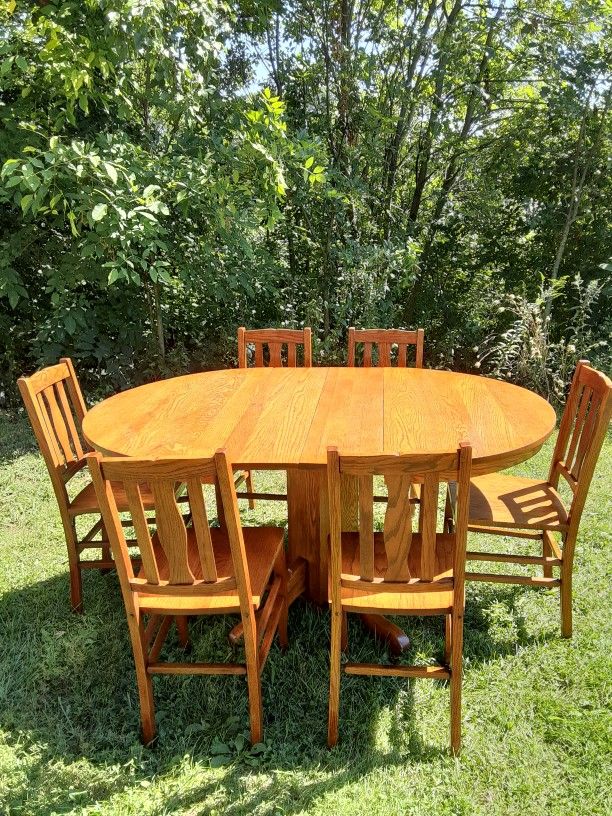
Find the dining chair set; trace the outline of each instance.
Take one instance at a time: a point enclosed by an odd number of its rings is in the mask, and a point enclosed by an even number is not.
[[[572,571],[577,534],[592,477],[612,414],[612,381],[582,360],[574,372],[547,479],[537,480],[501,474],[471,477],[472,449],[469,440],[458,440],[456,449],[435,453],[351,455],[330,445],[327,450],[328,597],[331,613],[328,745],[337,743],[341,674],[416,677],[450,681],[451,749],[457,754],[461,745],[461,689],[465,580],[559,587],[561,599],[561,631],[564,638],[572,635]],[[288,576],[284,545],[284,527],[242,525],[237,500],[286,499],[285,494],[255,493],[251,470],[234,468],[222,448],[206,458],[139,459],[107,456],[88,447],[80,430],[87,410],[71,360],[63,357],[59,363],[19,379],[19,387],[55,492],[68,550],[71,609],[83,612],[81,571],[95,569],[118,572],[132,645],[140,702],[142,741],[149,745],[156,735],[152,678],[159,674],[246,675],[252,743],[263,739],[261,674],[276,634],[281,648],[288,647]],[[444,659],[436,666],[342,662],[348,647],[347,613],[444,617],[445,623]],[[181,646],[189,645],[189,621],[201,615],[240,615],[231,637],[244,643],[244,662],[227,663],[160,660],[168,634],[174,624]],[[311,329],[238,329],[238,368],[312,366]],[[423,367],[424,331],[349,329],[348,366],[400,366]],[[537,555],[467,550],[468,532],[536,540],[540,551]],[[355,531],[344,530],[342,479],[351,476],[358,486],[358,525]],[[483,561],[541,568],[542,576],[468,571],[466,563]],[[570,500],[566,505],[558,488],[561,478],[568,485]],[[87,532],[77,534],[77,519],[90,518]],[[375,503],[385,503],[382,524],[376,521]],[[210,502],[206,486],[214,487],[215,503]],[[384,480],[385,496],[377,495]],[[93,549],[100,557],[87,557]]]

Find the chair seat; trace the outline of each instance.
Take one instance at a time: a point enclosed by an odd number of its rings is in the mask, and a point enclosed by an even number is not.
[[[421,615],[446,613],[452,608],[453,600],[452,583],[453,579],[454,535],[438,534],[436,538],[434,577],[432,582],[422,582],[415,584],[414,590],[401,592],[393,589],[393,583],[386,584],[384,590],[374,589],[378,585],[374,583],[372,590],[356,589],[342,587],[341,594],[342,606],[352,611],[367,611],[385,613],[417,614]],[[342,571],[345,578],[359,578],[359,533],[342,533]],[[387,565],[387,558],[382,533],[374,533],[374,579],[383,578]],[[414,532],[408,557],[408,566],[412,576],[418,576],[420,571],[421,545],[421,535]]]
[[[252,600],[255,608],[259,608],[276,560],[283,547],[284,529],[276,527],[244,527],[243,533],[248,571],[250,577]],[[229,612],[238,612],[240,608],[238,590],[235,589],[210,595],[188,595],[180,596],[144,594],[139,591],[139,605],[144,611],[165,614],[198,614]],[[218,580],[235,576],[229,541],[225,532],[219,528],[210,528]],[[191,572],[197,580],[203,578],[194,528],[187,528],[188,546],[188,559]],[[166,557],[158,538],[154,536],[152,540],[161,580],[168,580],[168,565]],[[142,567],[137,577],[146,578]]]
[[[99,513],[100,511],[93,483],[88,483],[76,496],[70,503],[68,509],[71,515],[75,516],[95,513]],[[129,505],[125,491],[121,485],[117,483],[111,483],[113,491],[119,512],[129,511]],[[149,488],[146,485],[141,487],[141,492],[145,509],[152,509],[154,506],[154,498]]]
[[[527,529],[561,531],[567,530],[567,513],[558,492],[546,482],[502,474],[492,474],[471,479],[469,521],[470,526],[491,526],[512,529]]]

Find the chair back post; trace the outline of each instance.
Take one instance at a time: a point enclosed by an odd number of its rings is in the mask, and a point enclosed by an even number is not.
[[[457,486],[454,530],[455,538],[455,543],[453,573],[456,602],[462,608],[464,601],[464,593],[466,562],[467,539],[469,519],[469,507],[470,481],[472,461],[472,449],[468,441],[462,441],[459,448],[458,459]]]
[[[250,578],[247,565],[246,553],[234,481],[233,471],[225,450],[221,449],[214,454],[214,460],[222,505],[222,510],[233,559],[242,616],[246,628],[247,620],[250,628],[255,631],[253,615],[254,616]]]
[[[246,368],[247,366],[246,354],[245,327],[239,327],[237,332],[238,352],[238,364],[239,368]]]
[[[135,603],[134,593],[130,590],[130,582],[134,577],[133,567],[115,498],[110,482],[104,478],[101,467],[102,457],[99,452],[89,452],[85,456],[98,501],[100,511],[107,533],[117,571],[119,576],[121,589],[125,604],[131,609]]]
[[[341,481],[339,465],[339,456],[337,447],[330,445],[327,449],[327,491],[329,523],[331,596],[332,608],[339,609],[341,592],[341,565],[342,557],[341,546],[342,530]]]

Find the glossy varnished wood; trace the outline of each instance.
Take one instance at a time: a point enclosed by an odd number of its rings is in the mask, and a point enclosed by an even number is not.
[[[470,438],[473,449],[473,474],[490,473],[523,461],[536,453],[555,427],[555,415],[551,406],[538,395],[513,385],[477,376],[423,369],[361,368],[286,368],[225,370],[196,374],[153,383],[115,395],[89,410],[83,421],[83,433],[91,445],[105,454],[143,457],[178,456],[210,457],[222,445],[235,467],[280,468],[325,468],[327,444],[335,444],[347,455],[420,452],[427,454],[441,449],[452,450],[462,438]]]
[[[473,480],[470,499],[469,517],[470,529],[479,532],[519,538],[531,538],[540,543],[542,556],[499,553],[468,552],[468,560],[498,562],[542,566],[543,576],[473,572],[467,573],[470,580],[552,587],[559,586],[561,599],[561,631],[563,636],[570,637],[572,633],[572,579],[574,552],[581,518],[594,470],[612,415],[612,381],[604,374],[591,367],[585,359],[577,365],[563,415],[547,481],[537,480],[502,474],[485,475]],[[571,501],[567,509],[557,490],[560,480],[565,480],[570,491]],[[559,568],[559,578],[553,578],[553,568]],[[556,542],[555,535],[560,535],[560,543]]]
[[[556,414],[546,401],[525,389],[485,378],[449,372],[404,368],[291,368],[287,367],[214,371],[165,380],[118,394],[90,410],[83,421],[84,436],[95,448],[108,455],[127,455],[142,458],[169,456],[209,457],[222,446],[236,468],[288,470],[289,562],[302,557],[309,565],[306,581],[308,595],[322,604],[326,597],[326,533],[324,520],[326,491],[322,490],[328,445],[334,444],[347,455],[420,452],[425,454],[454,449],[462,438],[473,440],[473,474],[491,473],[533,456],[554,428]],[[356,477],[343,475],[343,529],[356,529],[356,507],[346,497],[356,493]]]

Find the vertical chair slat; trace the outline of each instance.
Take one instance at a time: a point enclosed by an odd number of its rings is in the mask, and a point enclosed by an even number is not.
[[[80,388],[78,382],[73,364],[71,358],[61,358],[60,363],[64,364],[68,370],[69,374],[68,378],[65,380],[71,402],[77,417],[79,428],[86,412],[86,405]]]
[[[151,480],[150,486],[154,496],[155,502],[157,534],[161,545],[168,561],[169,578],[170,584],[191,584],[195,580],[188,561],[187,532],[176,499],[174,486],[169,481]]]
[[[378,361],[378,365],[387,367],[391,366],[391,347],[389,343],[385,342],[378,343],[378,352],[379,356]]]
[[[439,483],[435,474],[429,473],[424,476],[424,482],[421,488],[420,527],[421,537],[421,553],[420,578],[425,581],[433,581],[435,570],[437,532],[437,518]]]
[[[84,453],[80,438],[76,426],[73,415],[66,393],[63,382],[59,381],[55,386],[61,408],[64,416],[72,446],[77,458],[82,458]]]
[[[576,417],[568,451],[565,460],[567,468],[571,472],[574,462],[574,458],[582,431],[586,415],[592,392],[588,386],[583,388]]]
[[[397,363],[398,367],[407,367],[407,345],[401,342],[398,346],[397,359]]]
[[[288,367],[296,367],[297,363],[297,353],[296,355],[297,348],[295,344],[289,343],[287,346],[287,363]]]
[[[125,481],[123,484],[128,502],[131,517],[139,547],[142,564],[146,579],[150,584],[157,585],[160,580],[156,558],[154,552],[148,523],[145,512],[139,485],[135,482]]]
[[[360,562],[360,575],[363,580],[372,581],[374,577],[374,539],[373,516],[373,475],[358,477],[359,499],[359,540]]]
[[[55,433],[55,437],[63,453],[65,463],[75,460],[75,455],[71,447],[66,424],[58,403],[53,385],[43,390],[43,395],[49,408],[49,416]]]
[[[590,446],[594,431],[595,430],[599,407],[599,401],[596,394],[592,392],[587,416],[584,423],[573,465],[571,469],[571,473],[574,478],[578,480],[584,460]]]
[[[282,359],[281,355],[282,349],[282,343],[270,342],[268,343],[269,355],[269,363],[270,367],[281,367],[282,363]]]
[[[41,425],[45,434],[47,444],[54,460],[56,466],[62,466],[66,464],[65,458],[61,450],[51,419],[48,406],[41,392],[36,395],[36,400],[39,408]]]
[[[192,520],[196,538],[203,578],[207,582],[215,582],[218,578],[210,530],[201,483],[199,479],[190,479],[187,483],[187,488]]]
[[[371,367],[372,363],[372,343],[364,343],[363,358],[363,367]]]
[[[388,565],[384,580],[395,581],[406,581],[410,579],[410,573],[408,563],[408,556],[412,540],[412,506],[410,502],[411,479],[408,475],[393,476],[385,475],[385,480],[388,492],[388,501],[385,515],[383,532]]]

